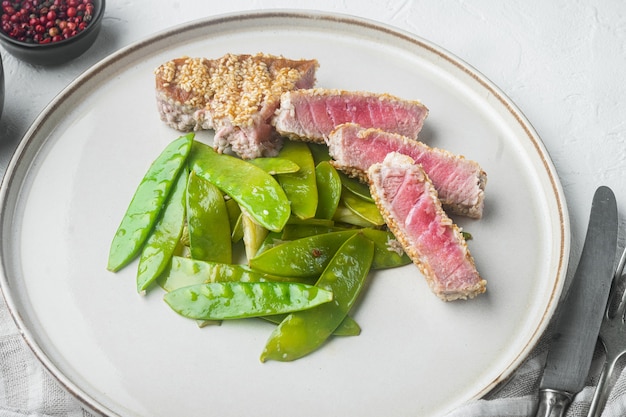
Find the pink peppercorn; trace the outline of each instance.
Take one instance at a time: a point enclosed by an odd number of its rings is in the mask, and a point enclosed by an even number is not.
[[[0,29],[14,39],[28,43],[38,43],[42,44],[69,39],[87,28],[93,16],[95,8],[92,0],[26,0],[18,1],[2,0],[1,7]]]

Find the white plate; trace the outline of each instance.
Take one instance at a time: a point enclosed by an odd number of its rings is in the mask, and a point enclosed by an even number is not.
[[[91,407],[110,416],[222,416],[226,415],[287,416],[439,416],[465,401],[482,396],[513,371],[534,346],[552,316],[563,285],[569,249],[569,223],[562,190],[549,156],[530,124],[500,90],[466,64],[435,45],[407,33],[352,17],[300,12],[268,12],[224,16],[179,27],[122,50],[85,73],[54,100],[33,125],[12,160],[2,187],[2,287],[11,311],[26,340],[42,363],[70,390]],[[169,59],[185,55],[215,58],[227,53],[265,52],[295,58],[319,59],[318,86],[389,93],[423,101],[431,110],[421,137],[426,142],[478,161],[488,173],[485,216],[481,221],[458,220],[475,237],[469,244],[479,269],[488,283],[488,292],[471,301],[444,303],[431,294],[415,266],[374,273],[354,316],[364,329],[359,337],[333,339],[319,351],[294,363],[260,362],[259,357],[272,326],[261,321],[231,322],[203,329],[171,312],[158,288],[141,298],[135,291],[135,264],[114,275],[105,269],[110,242],[136,186],[154,157],[179,134],[163,125],[156,114],[153,69]]]

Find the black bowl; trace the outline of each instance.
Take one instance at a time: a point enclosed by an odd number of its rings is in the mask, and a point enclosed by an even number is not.
[[[28,43],[14,39],[0,29],[0,44],[12,55],[26,62],[36,65],[58,65],[69,61],[83,54],[95,41],[99,32],[106,5],[106,0],[93,0],[94,8],[94,14],[90,23],[84,30],[69,38],[61,41],[44,44]]]

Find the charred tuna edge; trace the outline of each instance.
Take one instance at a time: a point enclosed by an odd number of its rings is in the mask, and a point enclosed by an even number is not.
[[[391,152],[398,152],[409,156],[425,170],[435,187],[444,208],[451,213],[478,219],[482,217],[484,202],[484,191],[487,179],[486,173],[482,170],[478,163],[442,149],[432,148],[420,142],[395,134],[376,129],[366,129],[355,124],[344,124],[335,129],[327,138],[328,151],[333,158],[332,165],[350,175],[367,183],[367,170],[372,164],[383,161],[386,155]]]
[[[214,141],[216,149],[221,152],[229,148],[245,159],[263,156],[275,156],[280,148],[282,140],[270,124],[283,92],[300,88],[311,88],[315,82],[315,75],[318,65],[317,60],[293,60],[267,54],[245,55],[227,54],[218,59],[181,57],[164,63],[155,70],[157,106],[161,119],[172,128],[183,131],[215,129],[216,133]]]
[[[370,92],[315,88],[289,91],[281,95],[281,103],[272,122],[280,134],[291,139],[322,143],[327,135],[337,126],[344,123],[353,122],[365,127],[375,127],[387,131],[401,134],[415,140],[428,114],[428,110],[420,101],[402,99],[388,94],[378,94]]]
[[[486,281],[480,277],[466,242],[459,229],[446,214],[442,208],[435,189],[424,170],[409,157],[395,152],[386,156],[383,162],[372,165],[368,171],[371,193],[388,226],[407,254],[417,266],[425,277],[431,290],[441,299],[447,301],[472,298],[486,291]]]

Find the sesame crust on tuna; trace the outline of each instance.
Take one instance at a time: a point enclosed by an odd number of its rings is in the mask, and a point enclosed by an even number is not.
[[[371,194],[387,225],[406,253],[424,276],[431,290],[442,300],[449,301],[460,299],[470,299],[486,291],[486,281],[476,273],[477,278],[473,284],[464,286],[460,288],[448,289],[441,286],[435,271],[424,257],[417,244],[407,233],[401,222],[390,209],[390,204],[385,198],[382,191],[374,178],[378,178],[385,163],[392,164],[398,162],[386,158],[385,162],[372,165],[368,171]],[[436,214],[441,220],[440,225],[444,226],[453,233],[464,256],[469,265],[475,270],[475,263],[464,238],[459,228],[446,214],[442,208],[436,191],[427,175],[418,164],[413,164],[412,158],[398,154],[394,154],[402,156],[401,163],[411,162],[413,172],[419,177],[418,181],[422,182],[428,191],[428,196],[436,210]]]
[[[198,58],[184,57],[168,61],[156,69],[157,90],[170,92],[172,99],[178,104],[195,108],[209,107],[214,119],[228,118],[233,126],[249,126],[253,121],[253,117],[264,103],[278,103],[283,92],[293,89],[302,77],[301,68],[290,66],[289,62],[297,62],[265,54],[247,55],[227,54],[216,60]],[[282,59],[285,63],[270,70],[271,61]]]
[[[261,156],[275,156],[283,143],[270,124],[270,120],[279,104],[281,93],[294,89],[312,87],[315,82],[315,72],[319,66],[317,60],[293,60],[282,57],[259,53],[255,55],[241,54],[228,54],[216,59],[183,57],[170,60],[155,69],[157,107],[162,121],[174,129],[185,131],[215,129],[214,146],[219,153],[230,148],[242,158],[249,159]]]
[[[487,179],[487,175],[477,162],[471,160],[443,149],[430,147],[419,141],[397,134],[374,128],[365,128],[353,123],[346,123],[336,127],[326,138],[332,165],[337,169],[364,183],[368,182],[367,170],[372,163],[381,162],[386,154],[393,151],[408,155],[421,165],[426,172],[436,188],[443,207],[447,212],[477,219],[482,217]]]

